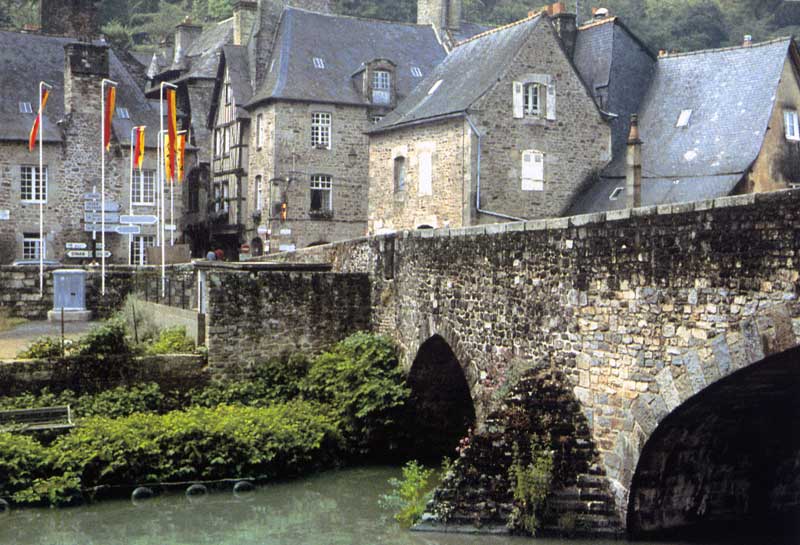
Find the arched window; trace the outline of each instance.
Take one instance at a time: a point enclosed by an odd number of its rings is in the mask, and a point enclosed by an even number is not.
[[[405,191],[406,160],[406,158],[402,156],[399,156],[394,159],[394,188],[395,192]]]

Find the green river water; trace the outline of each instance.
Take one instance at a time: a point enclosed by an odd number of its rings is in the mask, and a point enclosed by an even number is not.
[[[165,494],[138,505],[126,500],[113,500],[75,508],[18,510],[0,517],[0,545],[357,545],[567,545],[608,545],[622,542],[579,541],[423,533],[404,531],[378,505],[379,496],[388,492],[387,478],[399,476],[399,468],[368,467],[328,472],[301,480],[264,486],[242,498],[221,492],[190,500],[181,494]]]

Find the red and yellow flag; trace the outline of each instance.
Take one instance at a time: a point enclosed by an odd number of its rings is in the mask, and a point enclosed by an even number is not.
[[[112,121],[115,110],[116,92],[116,87],[112,86],[109,86],[106,92],[104,117],[103,128],[103,142],[106,150],[110,150]]]
[[[164,150],[164,154],[166,162],[166,171],[168,180],[172,183],[175,179],[176,169],[176,156],[177,132],[177,121],[176,92],[174,89],[166,89],[167,107],[167,138]]]
[[[29,151],[33,151],[35,147],[39,130],[40,130],[42,114],[49,97],[49,91],[46,87],[42,86],[41,99],[41,107],[35,119],[30,132],[29,139]]]
[[[186,138],[187,136],[185,132],[177,134],[176,164],[177,174],[177,180],[180,184],[183,180],[185,171],[185,160]]]
[[[134,127],[134,149],[133,162],[135,167],[141,170],[143,163],[145,151],[145,126]]]

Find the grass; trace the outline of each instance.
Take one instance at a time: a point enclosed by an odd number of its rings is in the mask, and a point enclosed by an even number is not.
[[[6,309],[0,309],[0,332],[7,331],[27,322],[27,320],[23,318],[15,317],[10,316]]]

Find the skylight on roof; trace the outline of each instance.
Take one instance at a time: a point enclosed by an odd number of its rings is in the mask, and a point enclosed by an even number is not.
[[[692,114],[692,109],[683,109],[680,114],[676,126],[679,128],[688,126],[690,118]]]
[[[33,113],[32,106],[30,102],[20,102],[19,105],[19,109],[20,113],[29,114],[29,113]]]
[[[116,109],[117,115],[118,118],[123,119],[130,119],[130,114],[128,109],[123,107],[120,107]]]
[[[430,95],[434,94],[439,87],[442,83],[443,80],[439,80],[438,79],[430,89],[427,94]]]
[[[610,200],[614,201],[618,199],[619,195],[624,191],[624,187],[620,186],[621,187],[616,187],[612,192],[609,197],[609,201]]]
[[[315,57],[314,56],[313,61],[315,68],[320,69],[324,69],[325,67],[324,60],[319,57]]]
[[[412,76],[419,78],[422,77],[422,72],[420,68],[416,66],[412,66],[411,69]]]

